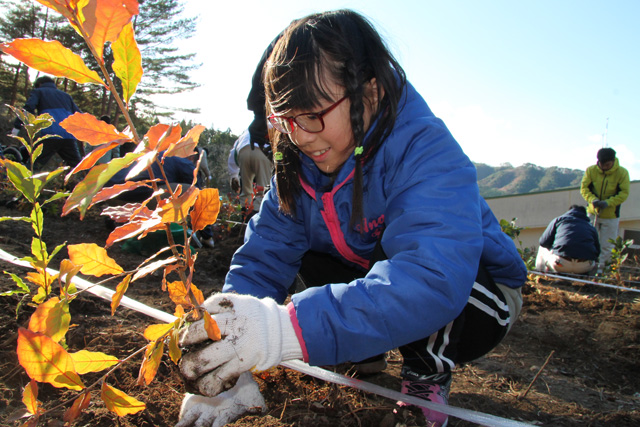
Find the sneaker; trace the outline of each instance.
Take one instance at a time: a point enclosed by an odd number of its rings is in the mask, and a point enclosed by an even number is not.
[[[207,238],[209,239],[205,239],[201,240],[202,245],[205,247],[209,248],[213,248],[214,246],[214,242],[213,238]]]
[[[385,354],[382,354],[353,364],[353,369],[354,367],[356,373],[360,375],[369,375],[378,373],[386,369],[387,365]]]
[[[439,404],[447,405],[448,401],[451,382],[451,373],[438,374],[419,380],[403,380],[401,386],[401,393],[413,396]],[[445,427],[448,422],[448,415],[423,407],[420,407],[427,421],[427,426],[432,427]],[[410,406],[403,402],[396,402],[400,406]]]

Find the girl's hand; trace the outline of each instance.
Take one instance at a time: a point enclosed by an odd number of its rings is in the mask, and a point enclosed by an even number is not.
[[[181,372],[189,380],[195,381],[195,385],[201,394],[214,397],[241,374],[247,371],[263,371],[275,366],[286,360],[302,358],[302,350],[286,308],[269,298],[259,299],[251,296],[226,293],[221,293],[212,296],[204,302],[203,307],[210,313],[220,329],[222,339],[214,342],[209,339],[205,330],[203,320],[193,323],[182,332],[179,344],[184,347],[198,344],[198,349],[185,354],[180,363]]]
[[[176,427],[187,427],[196,426],[219,427],[233,421],[246,412],[258,413],[266,411],[266,405],[258,385],[253,378],[251,373],[247,372],[241,375],[233,388],[214,397],[201,396],[187,393],[183,400],[179,417],[179,421]]]

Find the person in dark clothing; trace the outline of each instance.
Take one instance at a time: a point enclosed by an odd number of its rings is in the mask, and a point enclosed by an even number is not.
[[[48,76],[41,76],[34,83],[34,89],[23,108],[30,113],[40,115],[47,112],[55,120],[51,126],[40,131],[38,136],[53,135],[57,136],[43,141],[43,151],[34,163],[34,169],[39,170],[48,162],[53,155],[57,153],[68,166],[75,167],[81,160],[81,151],[79,147],[79,141],[72,135],[60,126],[60,122],[76,112],[81,112],[70,95],[56,88],[54,80]],[[13,134],[17,134],[23,123],[18,117],[14,123]]]
[[[561,272],[582,274],[591,271],[594,267],[600,253],[600,245],[597,231],[591,224],[584,206],[572,205],[566,213],[552,220],[539,240],[540,246],[536,261],[536,270],[543,271]]]
[[[254,113],[254,119],[248,128],[251,144],[252,151],[256,145],[263,149],[269,145],[268,128],[265,103],[265,91],[262,76],[264,66],[281,34],[279,34],[269,45],[263,54],[257,66],[252,78],[252,85],[247,100],[247,108]]]

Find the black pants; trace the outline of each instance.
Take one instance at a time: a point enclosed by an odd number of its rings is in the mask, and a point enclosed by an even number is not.
[[[52,137],[42,142],[43,150],[42,152],[34,164],[34,169],[39,170],[48,162],[53,155],[57,153],[67,165],[73,168],[81,161],[81,156],[78,147],[78,142],[74,139],[64,139]]]
[[[511,322],[509,310],[504,296],[484,267],[481,264],[467,304],[460,315],[451,322],[429,337],[410,343],[399,348],[404,360],[402,377],[416,379],[438,373],[450,372],[456,364],[471,361],[484,355],[494,348],[505,336]],[[304,257],[298,277],[306,287],[322,286],[328,283],[346,283],[365,276],[365,272],[348,266],[329,255],[309,251]],[[378,260],[387,259],[379,244],[375,251],[370,267]]]

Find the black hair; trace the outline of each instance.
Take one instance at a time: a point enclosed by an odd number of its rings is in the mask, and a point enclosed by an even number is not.
[[[600,164],[601,163],[606,163],[606,162],[615,160],[616,156],[616,153],[614,149],[608,147],[606,148],[601,148],[597,153],[597,158]]]
[[[264,81],[267,111],[275,112],[295,109],[306,110],[320,107],[322,100],[334,101],[326,90],[326,81],[331,79],[344,88],[350,103],[350,118],[356,149],[356,159],[351,226],[363,219],[362,194],[363,169],[368,159],[372,158],[391,131],[394,125],[399,103],[406,81],[404,72],[370,22],[360,14],[350,10],[339,10],[311,15],[292,22],[277,42],[265,66]],[[298,151],[287,135],[272,130],[274,135],[271,139],[275,162],[277,192],[283,213],[295,215],[295,200],[302,190],[299,180],[300,162]],[[364,115],[365,84],[375,77],[378,91],[377,103],[371,110],[379,116],[370,120],[372,128],[369,137],[365,142]]]
[[[581,205],[575,205],[575,204],[570,206],[569,210],[576,210],[580,211],[585,214],[587,213],[586,207]]]
[[[55,85],[55,82],[51,77],[47,76],[43,76],[39,77],[35,80],[34,85],[35,88],[39,88],[43,83],[54,83]]]

